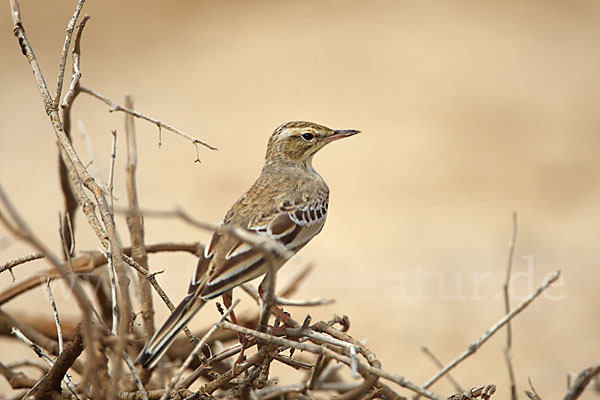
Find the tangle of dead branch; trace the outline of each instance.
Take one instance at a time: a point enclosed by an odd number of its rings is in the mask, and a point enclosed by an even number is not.
[[[349,317],[335,315],[328,321],[312,322],[309,315],[295,328],[279,326],[279,320],[272,317],[273,305],[312,306],[331,303],[326,299],[292,300],[287,298],[299,289],[311,267],[307,268],[276,294],[276,271],[270,267],[265,300],[260,309],[246,315],[238,313],[239,324],[232,324],[227,317],[240,300],[235,301],[213,324],[196,332],[184,328],[188,338],[177,339],[161,364],[151,372],[132,365],[131,359],[155,330],[153,290],[171,311],[174,305],[155,277],[160,272],[147,258],[150,253],[180,251],[195,255],[203,251],[200,243],[160,243],[147,246],[144,235],[144,216],[157,216],[160,212],[145,212],[140,210],[136,184],[137,156],[134,117],[148,121],[185,138],[194,145],[198,162],[198,144],[214,150],[210,145],[168,124],[134,110],[133,97],[128,96],[122,106],[82,84],[83,75],[80,65],[83,31],[90,17],[85,15],[77,25],[85,0],[79,0],[67,27],[60,59],[57,88],[52,96],[25,30],[17,0],[11,0],[14,33],[32,71],[51,125],[59,143],[60,176],[65,205],[60,223],[61,249],[51,249],[34,233],[0,186],[0,221],[13,235],[34,247],[37,252],[1,263],[0,273],[40,259],[49,264],[51,269],[24,278],[0,294],[0,306],[46,283],[53,318],[27,320],[0,310],[0,336],[18,338],[47,364],[38,367],[40,376],[32,377],[17,369],[32,363],[5,364],[0,359],[0,371],[14,390],[23,389],[22,398],[57,399],[64,398],[93,399],[165,399],[169,398],[222,399],[246,398],[255,399],[312,399],[318,397],[344,399],[406,399],[407,393],[436,400],[447,398],[429,389],[435,382],[471,355],[558,279],[559,272],[552,276],[524,301],[512,310],[507,306],[505,314],[453,361],[445,367],[429,352],[441,370],[423,385],[417,385],[402,375],[386,370],[372,350],[351,335]],[[71,141],[71,108],[81,93],[90,95],[126,115],[127,157],[126,175],[128,206],[125,211],[131,246],[123,246],[117,231],[112,184],[115,173],[116,139],[113,143],[108,183],[102,183],[87,170]],[[289,252],[273,241],[240,229],[212,226],[195,220],[181,209],[161,215],[179,217],[202,229],[221,229],[238,237],[265,254],[267,260],[275,255],[289,258]],[[60,278],[72,293],[79,308],[80,320],[70,320],[59,315],[49,282]],[[83,252],[74,247],[77,234],[75,219],[79,207],[98,240],[100,250]],[[458,391],[450,399],[489,399],[496,391],[495,385],[476,386],[465,391],[454,381]],[[273,362],[304,372],[298,382],[273,382],[269,377]],[[596,366],[582,372],[564,399],[575,399],[600,369]],[[231,363],[243,348],[237,341],[237,332],[247,337],[248,356],[238,363]],[[61,99],[70,48],[72,78],[65,96]],[[257,289],[245,283],[243,290],[258,302]],[[138,306],[141,313],[141,328],[135,325]],[[347,369],[351,379],[336,372],[341,368]],[[507,280],[514,246],[513,237]],[[511,348],[509,335],[507,359]]]

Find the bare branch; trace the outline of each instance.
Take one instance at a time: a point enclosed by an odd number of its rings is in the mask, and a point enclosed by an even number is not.
[[[60,389],[60,382],[64,381],[71,392],[78,398],[79,398],[75,390],[75,387],[66,373],[75,360],[83,350],[83,342],[80,334],[78,341],[72,351],[61,353],[56,363],[38,346],[28,338],[17,328],[12,328],[12,334],[27,345],[43,360],[51,367],[50,371],[42,381],[47,380],[55,391],[57,385]],[[38,390],[43,386],[43,382],[38,385]]]
[[[15,372],[9,367],[0,362],[0,372],[6,379],[9,383],[13,389],[30,388],[37,384],[37,380],[30,378],[21,372]]]
[[[111,133],[113,137],[112,142],[110,158],[110,165],[108,179],[108,183],[107,187],[108,191],[110,207],[111,212],[114,212],[114,197],[113,193],[114,185],[114,173],[116,158],[117,131],[112,129]]]
[[[86,343],[89,351],[88,356],[88,364],[92,366],[95,365],[95,346],[90,318],[92,306],[83,289],[73,273],[68,271],[65,267],[55,255],[47,249],[45,245],[33,234],[26,223],[18,213],[5,194],[0,185],[0,198],[17,226],[19,231],[19,237],[23,238],[35,247],[41,252],[45,254],[47,259],[51,262],[60,273],[63,278],[69,283],[69,287],[74,294],[82,313]]]
[[[345,332],[336,329],[332,326],[339,321],[335,317],[331,322],[327,323],[321,321],[314,324],[311,328],[317,331],[326,333],[336,339],[353,345],[349,349],[350,358],[352,362],[350,366],[353,374],[356,375],[358,364],[357,350],[369,362],[369,366],[374,368],[381,369],[381,364],[373,352],[360,342],[355,339]],[[356,388],[349,391],[340,396],[341,399],[352,399],[367,392],[376,385],[379,376],[375,374],[368,375],[363,370],[362,374],[364,378],[363,383]],[[347,318],[341,318],[344,323],[343,327],[348,326]]]
[[[117,289],[116,274],[113,261],[114,260],[110,244],[109,243],[108,252],[106,256],[108,264],[108,270],[110,286],[111,300],[112,321],[110,334],[116,336],[117,336],[118,332],[119,320],[119,305],[117,297]]]
[[[1,305],[34,288],[45,283],[47,279],[53,280],[61,277],[60,272],[56,269],[42,271],[29,277],[20,283],[11,287],[0,293],[0,305]],[[72,270],[75,273],[88,273],[99,267],[106,265],[106,257],[99,251],[95,251],[84,254],[73,259]],[[146,246],[149,253],[168,252],[185,252],[193,254],[197,254],[202,249],[202,245],[198,242],[184,243],[160,243]],[[123,250],[125,255],[130,255],[132,249],[126,246]],[[61,263],[65,269],[70,266],[68,263]],[[0,220],[2,215],[0,212]]]
[[[217,226],[200,221],[194,218],[181,208],[174,209],[176,210],[168,211],[142,210],[143,215],[149,217],[176,217],[200,229],[212,232],[214,231],[231,234],[237,238],[246,242],[251,245],[256,246],[261,250],[270,252],[288,260],[294,254],[280,243],[267,237],[260,235],[238,227],[227,225],[221,225]]]
[[[205,334],[192,351],[174,376],[169,382],[165,389],[165,393],[161,399],[161,400],[165,400],[173,388],[180,389],[181,387],[177,385],[183,373],[188,367],[193,359],[199,354],[202,348],[206,343],[209,338],[219,329],[227,317],[239,303],[241,299],[236,299],[233,303],[223,314],[217,323],[215,323],[209,331]]]
[[[35,391],[36,398],[50,398],[52,392],[60,392],[61,381],[65,381],[67,385],[75,397],[79,398],[72,383],[67,374],[68,370],[83,351],[84,347],[83,340],[80,325],[57,359],[53,364],[47,375],[43,378]]]
[[[164,128],[181,136],[190,141],[195,147],[198,144],[202,145],[212,150],[217,150],[217,148],[212,146],[207,143],[188,134],[170,125],[141,113],[118,104],[99,93],[89,88],[80,85],[80,90],[100,100],[109,106],[111,112],[119,111],[127,113],[137,118],[143,119],[152,123],[159,127]]]
[[[10,1],[13,24],[13,34],[17,37],[22,53],[27,59],[32,69],[35,80],[42,97],[46,114],[49,114],[52,106],[52,99],[49,92],[39,64],[25,32],[21,17],[19,4],[17,0],[12,0]]]
[[[245,362],[237,365],[226,373],[220,375],[206,384],[200,387],[200,392],[207,393],[211,393],[230,381],[237,376],[243,373],[252,367],[260,364],[266,356],[268,352],[268,348],[263,348],[253,355]],[[229,324],[226,320],[223,324]]]
[[[79,136],[85,147],[89,158],[89,163],[87,167],[91,174],[96,180],[99,186],[101,186],[104,192],[108,194],[108,191],[104,183],[108,181],[104,179],[103,171],[99,167],[99,165],[91,139],[88,134],[84,123],[82,120],[78,120],[77,123],[78,128]]]
[[[321,298],[305,299],[287,299],[279,296],[275,296],[275,305],[292,306],[317,306],[326,305],[330,304],[335,303],[335,299],[325,299]]]
[[[134,379],[142,400],[148,400],[148,394],[146,391],[133,363],[129,357],[126,352],[123,352],[123,358],[125,361]]]
[[[320,298],[306,299],[290,299],[274,295],[275,305],[294,306],[317,306],[330,304],[335,302],[335,299],[324,299]],[[248,283],[245,283],[238,286],[243,290],[250,296],[259,304],[260,297],[257,289],[252,285]],[[289,293],[289,287],[281,291],[282,293],[287,292]],[[297,286],[292,283],[292,289],[296,290]],[[278,314],[273,311],[271,312],[276,315]]]
[[[32,367],[37,369],[44,374],[48,373],[48,369],[46,365],[41,363],[36,360],[30,359],[25,359],[19,361],[13,362],[6,365],[7,367],[12,369],[22,367]]]
[[[80,44],[83,30],[87,22],[91,18],[87,15],[84,16],[78,27],[72,52],[73,66],[73,76],[68,90],[61,105],[62,108],[70,108],[70,107],[78,93],[79,93],[78,86],[82,75],[80,69],[81,44]]]
[[[509,244],[509,251],[506,272],[506,280],[503,288],[504,294],[505,313],[509,313],[510,309],[510,292],[509,287],[512,270],[512,265],[517,233],[517,213],[513,211],[512,218],[512,235]],[[517,400],[517,390],[511,352],[512,350],[512,329],[510,321],[506,324],[507,332],[507,339],[505,351],[505,359],[509,375],[510,382],[511,400]]]
[[[281,345],[287,347],[311,352],[315,354],[320,354],[337,360],[349,366],[356,362],[349,357],[341,355],[328,348],[309,343],[294,341],[278,337],[230,323],[225,320],[222,327],[238,332],[256,337],[270,343]],[[374,367],[359,361],[357,367],[360,372],[364,372],[393,381],[401,386],[413,391],[428,398],[436,400],[443,400],[440,396],[416,385],[405,378],[397,374],[390,373],[379,368]]]
[[[77,185],[73,179],[70,179],[69,169],[66,161],[59,153],[59,172],[61,188],[63,193],[65,205],[61,233],[66,243],[64,251],[65,260],[69,256],[74,254],[74,245],[75,241],[73,232],[74,230],[75,214],[79,205],[73,189],[72,185]],[[74,13],[67,27],[67,33],[62,52],[56,91],[52,104],[53,109],[58,109],[58,104],[60,100],[62,89],[67,55],[73,31],[73,28],[82,8],[84,1],[79,1],[77,5]],[[62,122],[64,131],[67,137],[71,140],[71,110],[70,106],[79,92],[75,90],[75,80],[72,83],[73,89],[70,88],[65,98],[65,104],[68,96],[68,106],[64,106],[61,111]],[[85,16],[79,26],[77,35],[75,41],[75,46],[78,48],[83,27],[89,17]],[[78,58],[76,63],[74,57],[73,68],[73,74],[79,73]],[[75,57],[75,49],[74,47],[73,54]]]
[[[126,183],[128,198],[129,210],[126,219],[130,235],[132,247],[132,259],[148,272],[149,270],[147,253],[145,248],[144,231],[144,221],[139,206],[137,190],[136,169],[137,171],[137,152],[135,123],[134,118],[129,114],[125,114],[125,126],[127,150],[126,173]],[[154,311],[150,285],[145,276],[139,275],[140,302],[142,309],[142,317],[144,324],[145,339],[149,340],[155,332],[154,315]],[[125,99],[125,103],[128,108],[134,109],[134,99],[132,95],[127,95]]]
[[[577,377],[575,381],[567,393],[562,400],[574,400],[578,398],[583,392],[591,380],[600,373],[600,363],[597,364],[582,371]]]
[[[144,400],[143,394],[138,391],[136,392],[121,392],[117,393],[117,400]],[[171,398],[183,399],[190,398],[195,393],[187,389],[181,389]],[[164,389],[158,390],[147,391],[147,396],[148,400],[158,400],[164,395]]]
[[[122,263],[121,247],[116,234],[113,216],[101,188],[89,174],[81,161],[64,129],[58,113],[58,109],[53,107],[53,101],[34,53],[25,33],[21,19],[17,0],[11,0],[11,8],[13,16],[14,33],[18,39],[23,53],[27,58],[30,64],[49,118],[62,150],[68,160],[64,164],[71,164],[78,178],[86,188],[94,194],[108,239],[103,235],[101,229],[96,232],[105,247],[110,240],[115,258],[115,267],[119,275],[120,302],[122,303],[122,316],[123,320],[120,326],[124,329],[123,334],[128,330],[131,311],[128,289],[128,283]],[[95,354],[94,343],[89,340],[91,331],[89,318],[91,314],[89,302],[75,279],[64,270],[65,279],[70,279],[83,314],[86,340],[86,347],[90,352],[89,362],[93,363],[92,358]],[[53,264],[60,270],[61,266],[59,260],[54,260]],[[94,227],[95,217],[87,216]],[[49,250],[43,252],[50,258]],[[98,384],[96,376],[91,376]],[[82,205],[85,213],[85,204]]]
[[[554,274],[533,293],[513,310],[502,318],[481,336],[470,345],[467,350],[441,370],[435,375],[427,381],[423,387],[427,389],[441,377],[465,359],[474,353],[496,332],[522,311],[553,283],[560,277],[560,270]]]
[[[74,29],[76,23],[82,8],[86,0],[79,0],[77,4],[73,15],[67,26],[66,32],[66,36],[61,54],[61,59],[59,67],[59,72],[57,82],[57,86],[52,106],[53,110],[58,110],[58,105],[59,105],[62,92],[66,62],[71,41]]]
[[[23,256],[6,262],[0,266],[0,273],[1,273],[7,270],[12,274],[12,268],[25,263],[35,260],[39,259],[44,258],[44,254],[41,252],[35,252],[28,255]],[[13,274],[13,282],[15,280]]]
[[[238,343],[218,353],[203,361],[201,365],[183,380],[179,383],[178,387],[183,388],[189,388],[202,374],[209,367],[214,363],[224,360],[237,354],[241,351],[242,345]],[[253,345],[248,345],[246,349],[251,347]]]
[[[122,255],[125,262],[132,267],[146,278],[159,295],[171,312],[176,308],[164,291],[157,282],[155,277],[156,273],[150,273],[132,259],[126,255]],[[192,341],[192,342],[197,343],[198,339],[194,336],[186,325],[183,329],[185,333]]]
[[[46,289],[53,312],[54,317],[56,325],[57,335],[59,350],[59,354],[62,353],[63,347],[63,338],[61,326],[58,312],[57,308],[52,292],[50,285],[50,281],[47,279],[46,285]]]
[[[430,350],[427,346],[422,346],[421,350],[423,351],[438,368],[443,368],[444,366],[439,360]],[[446,377],[450,383],[454,386],[457,391],[462,393],[464,390],[461,386],[453,377],[450,373],[446,373]]]
[[[483,400],[489,400],[496,390],[496,386],[490,383],[489,385],[472,388],[468,390],[463,393],[458,393],[453,395],[448,398],[448,400],[471,400],[476,398],[480,398]]]
[[[528,377],[528,381],[531,391],[531,392],[526,390],[525,393],[528,397],[529,399],[534,400],[542,400],[540,396],[538,394],[532,382],[530,377]]]

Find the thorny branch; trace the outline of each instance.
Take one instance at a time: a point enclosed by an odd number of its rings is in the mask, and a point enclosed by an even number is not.
[[[483,345],[497,330],[506,325],[559,277],[558,272],[526,300],[510,312],[506,296],[507,314],[457,358],[421,387],[402,376],[385,370],[371,349],[348,334],[349,322],[347,317],[335,317],[329,322],[320,321],[311,325],[309,316],[300,327],[268,327],[268,315],[276,304],[299,305],[325,305],[325,300],[298,301],[280,300],[275,294],[275,272],[272,267],[265,280],[266,296],[261,316],[248,319],[254,328],[231,324],[226,318],[240,300],[235,302],[210,329],[206,329],[199,340],[184,328],[197,347],[192,353],[185,349],[173,358],[174,364],[161,366],[152,373],[135,370],[128,353],[137,350],[154,331],[154,314],[150,286],[154,289],[171,310],[175,307],[158,282],[148,263],[147,253],[161,251],[186,251],[197,255],[203,249],[199,243],[183,244],[162,243],[153,247],[145,245],[142,213],[139,208],[135,176],[137,156],[133,117],[140,118],[165,128],[189,140],[195,147],[198,162],[198,144],[216,150],[212,146],[165,123],[135,111],[131,97],[122,106],[93,90],[81,85],[80,57],[82,32],[89,17],[85,15],[77,28],[72,53],[72,79],[62,103],[62,116],[58,112],[69,48],[85,0],[79,0],[69,22],[61,55],[56,92],[51,96],[23,26],[17,0],[10,0],[14,32],[32,70],[46,111],[60,145],[61,173],[66,212],[61,227],[66,262],[62,262],[36,237],[0,188],[0,197],[9,216],[0,213],[0,219],[14,235],[27,241],[40,251],[0,265],[0,273],[36,259],[46,258],[55,269],[29,278],[0,294],[0,305],[33,288],[60,277],[65,281],[76,298],[83,321],[67,335],[62,328],[54,300],[50,297],[59,342],[49,339],[32,327],[16,320],[0,309],[0,334],[12,330],[49,364],[38,381],[13,370],[17,367],[0,363],[0,372],[14,388],[26,388],[38,398],[56,398],[66,396],[87,398],[142,399],[162,399],[180,397],[211,399],[240,397],[253,399],[286,398],[314,399],[314,392],[336,393],[338,400],[383,398],[397,400],[405,398],[381,381],[386,380],[427,398],[441,400],[442,396],[427,389],[436,381]],[[121,245],[115,223],[111,182],[115,174],[116,141],[114,141],[108,191],[90,175],[70,141],[70,108],[81,91],[104,102],[114,111],[126,112],[127,156],[128,222],[132,247],[127,249]],[[113,273],[113,298],[95,296],[102,310],[110,303],[114,308],[113,332],[99,316],[97,321],[103,329],[92,324],[92,317],[98,314],[79,281],[108,262]],[[176,216],[201,228],[229,233],[260,249],[269,260],[275,257],[289,258],[291,253],[276,242],[238,228],[223,226],[217,227],[197,221],[180,209],[161,216]],[[217,337],[234,337],[231,332],[239,332],[250,336],[248,348],[258,347],[255,353],[239,364],[222,363],[240,352],[241,344],[220,346],[218,352],[199,359],[195,356]],[[75,255],[74,213],[79,205],[101,244],[103,250]],[[273,386],[269,378],[270,366],[273,361],[307,372],[304,380],[297,384]],[[144,333],[132,327],[133,313],[126,264],[137,271],[141,290],[137,299],[143,311]],[[582,372],[564,400],[574,400],[600,371],[597,365]],[[451,396],[453,400],[479,398],[488,400],[496,388],[492,384],[469,389]],[[345,381],[336,371],[345,365],[354,377],[362,377],[362,382]],[[516,230],[516,214],[511,242],[505,292],[508,288]],[[208,379],[195,393],[188,388],[202,376]],[[75,385],[69,377],[68,370],[77,372],[83,378]],[[305,276],[299,275],[288,289],[295,290]],[[507,359],[510,369],[510,330],[507,344]],[[61,391],[61,381],[66,381],[71,393]],[[123,360],[129,369],[129,374],[121,373]],[[295,349],[305,352],[299,357],[293,357]],[[78,358],[85,349],[87,363]],[[47,352],[59,357],[53,361]],[[192,367],[196,369],[180,380]],[[253,297],[255,290],[245,288]],[[66,345],[60,344],[64,334]],[[109,357],[113,363],[108,369]]]
[[[90,95],[105,103],[110,107],[110,111],[113,112],[118,111],[125,112],[137,118],[143,119],[156,125],[160,128],[164,128],[181,136],[190,141],[196,147],[196,155],[197,157],[195,161],[199,162],[198,149],[198,144],[206,147],[212,150],[217,150],[217,148],[212,146],[207,143],[188,134],[168,124],[131,109],[120,105],[105,96],[90,88],[80,85],[80,91]]]
[[[13,260],[8,261],[0,265],[0,273],[1,273],[7,270],[12,274],[12,269],[17,266],[21,264],[27,263],[27,262],[43,258],[44,256],[43,252],[36,252],[28,255],[23,256]],[[13,274],[13,282],[15,280]]]

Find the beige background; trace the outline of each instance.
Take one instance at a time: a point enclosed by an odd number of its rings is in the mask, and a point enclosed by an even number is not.
[[[419,349],[425,344],[447,363],[504,314],[501,297],[513,209],[519,212],[519,234],[515,257],[514,305],[554,270],[563,270],[563,280],[514,321],[514,363],[521,397],[530,376],[543,398],[557,398],[565,391],[566,375],[597,363],[600,352],[598,284],[600,112],[600,3],[593,1],[455,1],[449,2],[367,1],[89,2],[84,9],[93,17],[85,31],[82,63],[83,83],[120,102],[126,92],[136,94],[136,108],[218,146],[218,152],[201,149],[202,164],[195,164],[192,145],[163,130],[163,147],[157,147],[157,129],[148,123],[138,122],[140,197],[144,209],[169,209],[177,204],[204,221],[216,223],[259,173],[268,136],[279,123],[299,119],[316,121],[335,128],[363,130],[363,134],[331,146],[317,156],[314,165],[331,186],[330,215],[324,231],[281,271],[281,282],[310,261],[318,266],[298,297],[335,297],[338,303],[324,308],[291,311],[298,320],[308,312],[319,320],[341,312],[350,316],[354,337],[367,340],[386,368],[421,384],[437,370]],[[0,141],[0,182],[41,238],[58,251],[57,222],[62,200],[57,184],[55,140],[29,70],[13,36],[7,4],[0,14],[0,108],[4,112]],[[60,51],[74,2],[23,1],[22,10],[26,28],[50,86],[54,88]],[[499,399],[508,397],[503,330],[453,373],[464,386],[497,383]],[[108,114],[106,106],[84,95],[77,102],[73,116],[82,120],[93,142],[104,178],[108,173],[111,128],[123,132],[122,115]],[[183,295],[195,261],[190,256],[152,256],[152,269],[167,269],[159,280],[175,300]],[[146,220],[148,242],[205,240],[207,236],[175,220]],[[5,309],[16,314],[51,316],[41,290],[8,304]],[[0,227],[0,263],[26,253],[30,249],[7,238],[7,232]],[[0,342],[3,363],[34,355],[25,347],[5,339]],[[115,192],[121,206],[126,198],[123,182],[124,136],[119,139],[118,169]],[[80,217],[78,249],[94,249],[99,245]],[[77,311],[66,291],[54,286],[65,319]],[[37,261],[14,270],[18,281],[46,264]],[[208,307],[193,323],[198,327],[216,318],[215,307]],[[434,389],[448,395],[451,389],[443,380]],[[0,288],[11,286],[11,276],[0,276]],[[77,134],[76,144],[86,162],[89,158]],[[158,319],[166,317],[166,307],[158,304]],[[244,296],[242,308],[253,308]]]

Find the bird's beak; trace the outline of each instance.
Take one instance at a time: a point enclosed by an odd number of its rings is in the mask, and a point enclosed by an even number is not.
[[[325,141],[327,142],[331,142],[339,139],[348,137],[360,133],[360,131],[358,130],[333,130],[326,138],[325,136]]]

